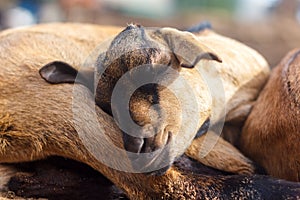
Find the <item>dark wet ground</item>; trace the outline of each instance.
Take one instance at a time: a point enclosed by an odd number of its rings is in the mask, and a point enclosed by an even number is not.
[[[10,180],[8,187],[10,192],[4,193],[7,197],[20,199],[20,197],[29,198],[42,198],[56,200],[70,200],[68,199],[77,200],[112,199],[116,200],[119,199],[127,199],[124,193],[115,186],[107,179],[99,173],[86,165],[75,161],[58,157],[52,157],[46,160],[12,165],[18,170],[17,175]],[[223,175],[227,173],[222,172],[203,165],[185,156],[183,156],[173,164],[184,171],[192,171],[196,174],[213,175]]]

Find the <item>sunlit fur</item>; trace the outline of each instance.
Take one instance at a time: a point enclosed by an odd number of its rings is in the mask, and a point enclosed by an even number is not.
[[[216,118],[220,121],[225,113],[225,126],[221,135],[232,144],[236,145],[237,141],[240,136],[240,130],[251,109],[253,104],[262,88],[268,79],[270,70],[268,65],[264,58],[259,53],[245,45],[239,42],[215,33],[209,29],[196,34],[198,41],[211,49],[222,61],[222,63],[218,63],[205,60],[199,63],[196,69],[203,71],[211,80],[220,79],[225,93],[225,99],[219,96],[210,104],[206,101],[210,96],[206,96],[202,88],[203,83],[200,84],[201,76],[193,70],[182,69],[181,74],[188,80],[190,85],[193,85],[194,90],[199,97],[198,103],[201,105],[210,105],[209,114],[213,112]],[[253,173],[254,169],[252,162],[220,137],[214,148],[204,158],[199,155],[201,145],[205,139],[209,143],[215,141],[216,135],[211,133],[205,138],[199,138],[193,141],[186,153],[191,157],[201,162],[222,170],[243,174]],[[224,151],[221,157],[229,162],[215,162],[211,163],[212,160],[221,160],[218,158],[220,151]],[[222,94],[222,89],[218,88],[214,88],[212,83],[211,90],[215,90],[216,94]],[[206,115],[199,112],[200,118]],[[218,109],[225,109],[224,114]],[[227,165],[231,162],[230,167]]]

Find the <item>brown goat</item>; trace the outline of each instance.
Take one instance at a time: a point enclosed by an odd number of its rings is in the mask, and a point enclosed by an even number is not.
[[[59,60],[48,64],[40,70],[41,76],[50,83],[57,83],[74,82],[77,77],[77,82],[86,85],[95,94],[96,104],[110,115],[114,112],[114,117],[123,130],[124,147],[127,151],[138,154],[131,157],[134,165],[138,164],[137,168],[140,169],[147,165],[152,170],[158,164],[164,163],[164,170],[168,169],[167,165],[171,165],[176,158],[182,155],[195,136],[198,130],[203,131],[203,127],[208,127],[207,123],[217,124],[226,115],[226,121],[238,121],[237,118],[245,119],[249,111],[251,103],[256,97],[267,77],[269,70],[267,63],[259,54],[242,44],[208,31],[196,37],[192,34],[169,28],[153,29],[147,29],[137,25],[130,25],[114,38],[105,54],[101,54],[97,60],[95,74],[93,68],[79,72],[77,76],[77,70]],[[211,152],[205,159],[201,152],[201,145],[204,139],[203,137],[193,142],[194,147],[187,151],[188,155],[198,160],[216,168],[237,173],[253,173],[253,168],[250,161],[243,156],[234,148],[221,139],[218,146],[229,149],[230,154],[222,154],[223,160],[233,160],[224,168],[224,162],[218,166],[213,157],[220,154]],[[117,97],[119,102],[112,104],[111,100],[113,91],[117,90],[116,82],[121,82],[121,91]],[[187,87],[181,82],[174,83],[178,76],[183,77],[195,94],[187,93]],[[217,138],[212,132],[208,143],[216,143]],[[159,150],[164,147],[169,148],[166,156]],[[152,83],[158,80],[163,79],[164,86]],[[149,159],[144,159],[143,153],[150,153]],[[128,71],[130,72],[127,79],[120,81]],[[169,88],[175,88],[177,95],[173,95]],[[223,49],[222,45],[232,46],[229,50]],[[127,94],[131,99],[127,102],[123,100]],[[216,90],[211,95],[208,90]],[[220,55],[224,62],[220,64]],[[218,84],[217,80],[222,81],[222,85]],[[137,158],[142,153],[142,160]],[[142,81],[147,83],[140,87]],[[183,120],[183,112],[187,113]],[[215,93],[220,93],[224,92],[224,96]],[[220,90],[224,84],[224,91]],[[129,110],[125,109],[129,103]],[[222,112],[225,106],[227,111]],[[245,61],[250,63],[245,65]],[[145,66],[143,70],[140,66]],[[131,117],[133,121],[131,126]]]
[[[93,97],[90,91],[80,84],[63,84],[51,85],[45,82],[38,74],[40,67],[58,60],[79,68],[83,62],[95,47],[106,38],[118,33],[121,29],[112,27],[105,27],[88,25],[64,24],[51,24],[24,29],[4,31],[0,36],[0,60],[1,64],[0,71],[0,108],[1,112],[0,121],[0,163],[22,162],[42,159],[52,155],[56,155],[76,160],[87,164],[103,174],[119,187],[125,191],[128,196],[133,199],[140,199],[219,198],[269,198],[281,196],[286,197],[300,197],[299,185],[275,180],[261,176],[208,176],[198,175],[172,167],[163,176],[152,176],[121,171],[115,169],[125,164],[130,165],[126,160],[126,151],[116,155],[102,141],[107,137],[118,147],[123,148],[122,135],[112,118],[102,111],[99,107],[95,107]],[[87,126],[74,116],[74,110],[82,110],[86,112],[80,113],[85,120],[92,120],[85,114],[96,110],[95,118],[101,126],[102,130],[95,129]],[[107,166],[96,158],[109,157],[114,167]],[[76,95],[80,96],[84,103],[79,105],[71,102],[75,99],[73,90],[77,91]],[[98,155],[92,154],[89,148],[85,145],[84,140],[88,140],[97,151]],[[78,137],[80,129],[87,130],[83,137]],[[203,119],[210,116],[207,114]]]
[[[281,178],[292,181],[300,181],[300,114],[300,66],[300,49],[295,49],[287,54],[273,71],[269,80],[259,97],[244,126],[240,143],[240,147],[246,155],[247,155],[263,167],[264,167],[269,174],[275,177]]]

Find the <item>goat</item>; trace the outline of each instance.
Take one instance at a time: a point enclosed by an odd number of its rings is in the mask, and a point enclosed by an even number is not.
[[[189,146],[197,131],[206,126],[207,121],[212,121],[212,124],[219,122],[221,118],[227,115],[227,121],[238,117],[242,118],[247,116],[250,102],[254,100],[268,75],[268,65],[262,57],[251,49],[239,43],[210,32],[197,37],[190,33],[182,32],[169,28],[164,28],[156,30],[147,30],[137,25],[130,25],[113,39],[106,53],[98,58],[96,67],[79,73],[67,63],[63,63],[59,61],[49,63],[40,70],[41,77],[51,83],[75,82],[78,73],[77,82],[84,84],[93,92],[95,86],[95,94],[96,104],[110,115],[114,112],[114,116],[119,125],[124,129],[123,134],[125,150],[138,154],[132,158],[135,164],[144,163],[138,169],[152,162],[151,169],[162,160],[156,160],[161,151],[155,151],[166,146],[171,150],[167,152],[167,157],[159,156],[163,160],[169,159],[166,164],[170,166],[177,157],[183,154],[185,149]],[[212,100],[204,81],[210,81],[215,85],[217,77],[223,80],[226,92],[225,96],[212,94],[218,98]],[[191,100],[193,94],[187,94],[185,87],[174,86],[178,95],[174,96],[168,87],[178,76],[182,76],[194,90],[195,100]],[[130,70],[130,77],[123,81],[122,91],[117,98],[126,100],[126,95],[130,97],[130,101],[120,101],[111,106],[112,94],[121,78]],[[203,137],[195,142],[196,147],[191,151],[187,151],[188,155],[199,160],[204,161],[199,153]],[[245,158],[243,162],[244,166],[240,173],[251,173],[251,164]],[[220,65],[214,62],[206,62],[201,59],[214,60],[220,62],[219,54],[226,61]],[[149,159],[143,160],[136,158],[143,153],[150,153]],[[164,87],[152,83],[158,77],[164,81]],[[223,107],[217,105],[224,101],[229,113],[222,113]],[[147,83],[137,89],[135,87],[141,79]],[[220,46],[225,44],[231,47],[228,52]],[[147,65],[144,71],[138,68],[142,65]],[[195,69],[190,69],[197,65],[199,61],[201,66]],[[237,150],[233,150],[238,156],[243,157]],[[237,55],[235,48],[239,49],[241,55]],[[189,128],[179,125],[189,123]],[[228,160],[232,155],[227,157],[223,154],[224,160]],[[202,74],[206,74],[208,80],[203,79]],[[129,115],[125,107],[129,104]],[[233,148],[229,145],[222,145],[222,148],[227,147]],[[83,80],[92,80],[92,83],[88,83]],[[215,115],[213,120],[209,119],[211,115]],[[242,164],[233,162],[233,166]],[[234,63],[231,57],[236,56]],[[183,112],[187,113],[183,120]],[[150,119],[152,114],[156,119]],[[127,118],[133,118],[133,123]],[[252,64],[245,65],[246,61]],[[154,111],[152,105],[156,105]],[[212,132],[212,138],[216,138]],[[224,170],[221,166],[217,168]],[[215,91],[221,88],[214,88]],[[209,105],[211,100],[213,105]],[[168,169],[166,165],[164,170]],[[215,108],[214,112],[211,107]]]
[[[55,155],[73,159],[89,165],[104,175],[120,188],[124,190],[128,197],[134,199],[150,199],[161,198],[165,199],[192,198],[211,198],[215,197],[226,198],[242,197],[247,198],[285,197],[299,197],[299,184],[284,182],[261,176],[208,176],[198,175],[172,167],[160,176],[150,176],[144,173],[133,173],[117,170],[122,165],[131,165],[126,160],[127,154],[123,151],[116,155],[101,141],[109,137],[110,141],[121,149],[123,148],[122,133],[112,118],[95,104],[92,94],[86,87],[80,84],[62,84],[50,85],[39,76],[39,69],[43,66],[50,66],[47,64],[58,60],[78,68],[93,49],[106,38],[119,33],[121,29],[114,27],[105,27],[79,24],[49,24],[24,29],[4,31],[0,35],[1,68],[0,75],[1,80],[0,107],[1,112],[0,121],[0,145],[0,163],[6,163],[25,162],[44,158]],[[85,121],[91,118],[85,118],[87,113],[96,111],[94,116],[101,126],[101,130],[95,130],[84,123],[74,116],[74,109],[85,111],[80,113]],[[79,105],[75,103],[71,105],[74,99],[73,90],[76,90],[78,95],[84,103]],[[98,155],[92,154],[89,148],[85,145],[84,140],[88,140],[97,151]],[[103,163],[98,159],[107,157],[111,160],[112,166]],[[91,130],[84,132],[83,138],[79,136],[78,131],[86,128]],[[209,113],[202,113],[201,119],[209,118]],[[128,170],[132,166],[126,166]],[[241,189],[246,193],[240,193]]]
[[[299,80],[300,75],[299,66],[300,62],[299,49],[295,49],[287,54],[273,71],[268,82],[260,94],[244,126],[240,141],[240,147],[242,151],[265,169],[267,173],[275,177],[281,178],[292,181],[300,181],[300,144],[299,129],[300,131],[299,100],[300,93],[299,90]]]

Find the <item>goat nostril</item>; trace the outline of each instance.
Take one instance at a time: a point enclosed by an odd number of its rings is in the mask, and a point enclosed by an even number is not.
[[[172,139],[172,135],[173,135],[171,131],[168,131],[168,137],[166,143],[167,146],[171,141]]]
[[[123,137],[124,142],[124,146],[125,150],[133,153],[140,153],[144,144],[144,139],[142,138],[133,137],[126,134],[125,133]]]
[[[170,131],[166,131],[165,134],[166,134],[165,137],[158,139],[160,140],[155,140],[158,138],[154,137],[143,138],[135,137],[131,136],[125,133],[123,133],[123,137],[124,145],[125,150],[132,153],[150,153],[160,149],[167,145],[171,142],[172,138],[172,132]]]
[[[150,153],[163,148],[171,142],[172,138],[172,132],[168,131],[166,136],[162,138],[166,138],[164,139],[160,139],[159,141],[155,140],[155,137],[145,138],[144,137],[144,142],[141,151],[141,153]]]

